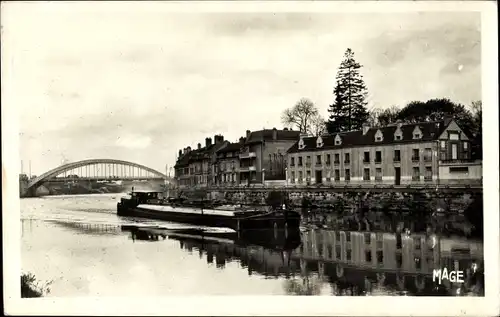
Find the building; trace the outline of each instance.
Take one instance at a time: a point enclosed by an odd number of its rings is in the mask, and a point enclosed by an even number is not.
[[[179,155],[175,167],[175,176],[179,188],[194,187],[207,187],[213,183],[214,175],[214,166],[216,163],[216,151],[228,144],[230,142],[224,141],[223,135],[215,135],[213,144],[211,138],[205,138],[205,147],[201,147],[201,143],[197,143],[197,148],[194,150],[189,146],[179,151]]]
[[[239,180],[241,185],[262,184],[266,181],[279,180],[286,181],[286,152],[299,138],[300,132],[286,129],[280,130],[274,128],[254,131],[247,130],[245,141],[241,148],[239,156],[240,165],[239,170]]]
[[[239,158],[240,150],[245,141],[245,138],[240,138],[240,143],[229,143],[219,149],[216,153],[216,163],[214,166],[214,175],[213,184],[220,186],[235,186],[239,184]]]
[[[452,118],[447,119],[435,122],[426,122],[407,124],[399,123],[383,127],[371,127],[365,124],[362,130],[345,132],[314,137],[303,135],[288,151],[288,185],[296,186],[318,184],[332,185],[365,184],[405,185],[412,184],[461,184],[482,183],[482,163],[471,159],[470,139]]]

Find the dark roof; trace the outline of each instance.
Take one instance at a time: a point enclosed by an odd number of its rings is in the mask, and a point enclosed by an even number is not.
[[[245,143],[246,144],[254,143],[259,142],[266,141],[270,141],[274,140],[273,137],[273,131],[277,132],[276,140],[282,141],[287,140],[298,140],[300,133],[299,131],[286,130],[263,129],[265,130],[255,131],[251,132]]]
[[[335,138],[337,134],[330,134],[321,136],[324,145],[319,149],[316,144],[317,137],[309,137],[303,138],[305,147],[299,151],[298,146],[299,140],[286,152],[291,153],[307,151],[316,151],[328,149],[335,149],[365,146],[373,146],[391,144],[396,144],[422,142],[437,140],[439,136],[446,128],[444,121],[435,121],[433,122],[426,122],[407,124],[401,124],[401,130],[403,135],[401,140],[395,141],[394,134],[397,129],[397,125],[391,125],[383,127],[372,127],[364,136],[362,130],[337,133],[341,136],[341,145],[335,145]],[[422,138],[418,140],[413,140],[413,133],[415,126],[418,126],[422,132]],[[375,135],[379,129],[382,133],[384,140],[376,142]]]
[[[211,145],[204,147],[200,149],[191,150],[190,152],[186,153],[179,157],[174,167],[178,167],[187,166],[189,163],[209,158],[212,152],[215,148],[215,144],[211,144]]]
[[[242,145],[243,144],[237,143],[229,143],[228,145],[216,151],[218,153],[222,153],[237,152],[239,151]]]

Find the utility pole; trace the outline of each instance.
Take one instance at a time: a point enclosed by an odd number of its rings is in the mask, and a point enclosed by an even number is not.
[[[32,175],[31,174],[31,160],[29,160],[29,176],[30,180]]]
[[[21,160],[21,174],[23,174],[23,160]]]

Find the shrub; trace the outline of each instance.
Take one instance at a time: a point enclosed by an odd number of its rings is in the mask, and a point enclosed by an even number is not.
[[[46,294],[50,293],[50,288],[48,287],[52,282],[52,281],[41,284],[37,281],[35,276],[31,273],[22,273],[21,276],[21,298],[32,298],[41,297]]]

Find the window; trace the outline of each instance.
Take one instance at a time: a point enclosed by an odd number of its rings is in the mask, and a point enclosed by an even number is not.
[[[459,140],[459,134],[454,132],[450,132],[449,135],[449,140]]]
[[[321,165],[322,161],[321,163],[322,159],[321,161],[321,155],[317,155],[316,158],[316,165]]]
[[[350,169],[345,169],[345,179],[346,181],[350,181]]]
[[[381,163],[382,159],[382,155],[381,151],[376,151],[376,155],[375,162],[377,163]]]
[[[328,154],[326,156],[326,165],[331,165],[331,156],[332,155]]]
[[[444,141],[440,141],[441,147],[443,149],[447,148],[446,147],[446,142]]]
[[[334,177],[335,175],[335,181],[339,181],[340,179],[340,170],[336,169],[335,172]]]
[[[382,141],[382,137],[378,136],[376,138],[377,143],[378,142]]]
[[[298,159],[298,166],[302,166],[303,164],[303,160],[302,156],[299,156]]]
[[[341,154],[336,153],[335,155],[334,164],[339,164],[340,162],[340,157],[339,159],[340,155]]]
[[[365,262],[370,263],[372,262],[372,254],[370,250],[365,250]]]
[[[298,173],[298,182],[301,183],[303,182],[303,173],[304,172],[300,171]]]
[[[323,141],[321,137],[319,136],[317,139],[317,147],[319,148],[323,146]]]
[[[344,163],[345,163],[349,164],[350,162],[350,153],[345,153],[345,158]]]
[[[413,167],[413,171],[412,178],[413,181],[419,181],[420,179],[420,168],[418,167]]]
[[[446,160],[446,152],[441,152],[440,155],[440,160],[442,160],[442,161]]]
[[[339,135],[336,135],[335,140],[335,145],[340,145],[341,143],[341,139]]]
[[[468,149],[468,142],[464,141],[463,144],[463,149],[466,150]]]
[[[326,174],[326,181],[329,182],[331,181],[331,172],[329,169]]]
[[[370,152],[364,152],[364,158],[363,162],[365,163],[369,163],[370,161]]]
[[[428,166],[426,168],[425,166],[425,171],[424,180],[427,181],[431,181],[432,179],[432,167]]]
[[[425,148],[424,155],[424,161],[428,162],[431,161],[432,161],[432,149],[430,148]]]
[[[303,139],[300,139],[298,146],[299,150],[304,148],[305,146]]]
[[[452,173],[468,173],[468,167],[449,167],[449,172]]]
[[[290,164],[290,166],[294,166],[295,164],[295,158],[293,157],[291,157]]]
[[[291,181],[290,179],[291,183],[295,183],[295,171],[292,171],[291,174]]]
[[[369,168],[365,168],[364,171],[363,176],[363,180],[365,181],[369,181],[370,179],[370,170]]]
[[[380,168],[376,168],[375,180],[378,181],[382,181],[382,169]]]
[[[400,150],[394,150],[394,162],[399,162],[401,161]]]
[[[306,166],[308,166],[308,168],[311,164],[311,156],[307,156],[306,159]]]
[[[412,152],[413,153],[412,156],[412,161],[418,161],[420,160],[419,153],[419,149],[413,149]]]
[[[402,135],[400,134],[396,134],[395,136],[395,140],[399,140],[398,141],[402,139]]]

